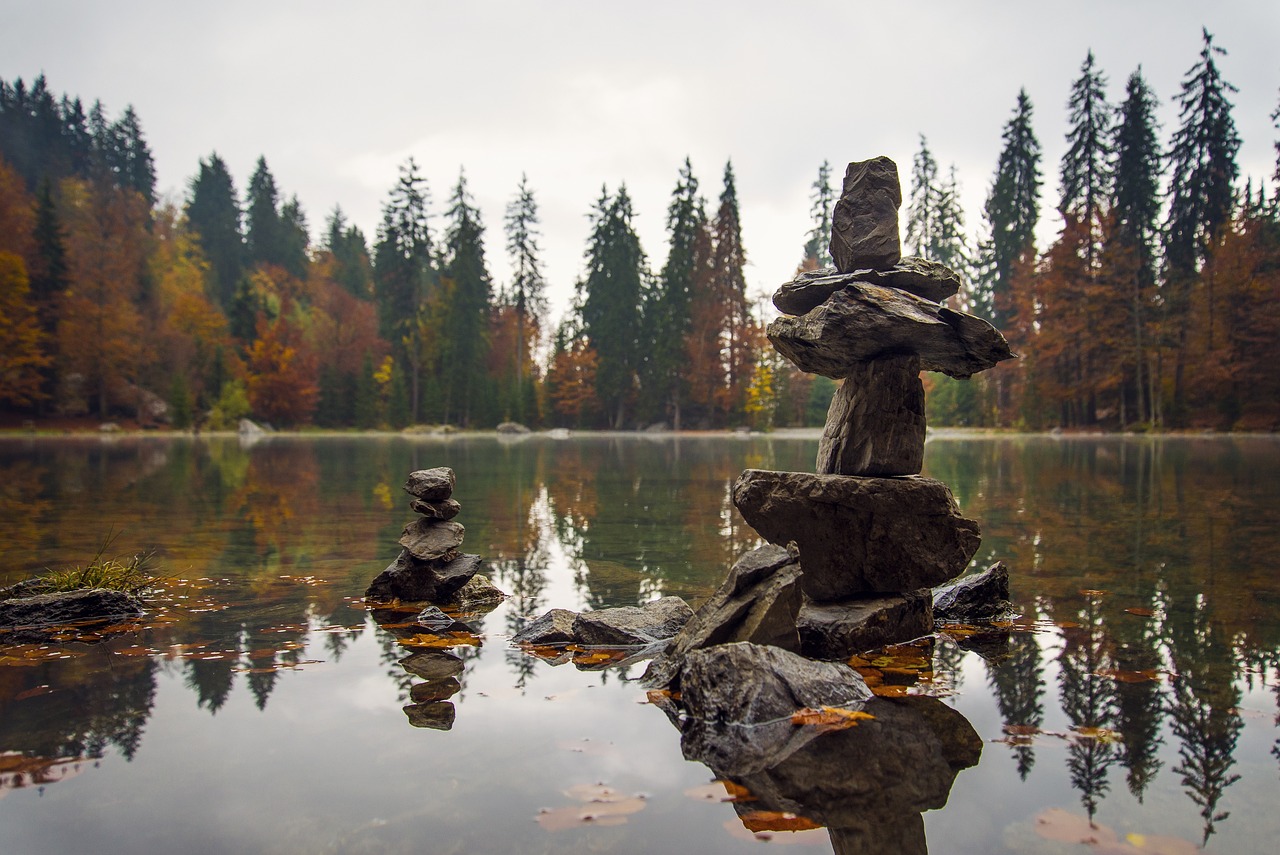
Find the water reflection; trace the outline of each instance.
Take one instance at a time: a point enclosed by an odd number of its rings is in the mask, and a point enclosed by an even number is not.
[[[97,644],[0,649],[0,787],[53,782],[113,750],[132,758],[146,735],[160,684],[173,678],[196,709],[220,716],[238,691],[268,715],[273,697],[295,672],[338,661],[366,640],[376,644],[385,693],[404,707],[410,724],[461,728],[468,715],[468,683],[481,656],[501,663],[516,694],[537,695],[545,665],[504,640],[551,606],[577,609],[638,604],[671,593],[697,605],[714,590],[733,558],[756,542],[729,503],[729,486],[742,468],[811,469],[815,443],[779,440],[581,438],[569,441],[273,439],[246,448],[230,442],[147,439],[0,441],[0,586],[44,568],[88,559],[111,527],[122,555],[153,548],[170,578],[143,632]],[[1021,624],[938,646],[934,670],[989,706],[998,726],[983,766],[1008,759],[1009,777],[1034,782],[1059,774],[1088,820],[1119,804],[1141,803],[1163,787],[1195,812],[1201,843],[1242,821],[1238,806],[1263,785],[1248,776],[1247,730],[1280,715],[1280,519],[1280,444],[1270,439],[938,440],[927,446],[926,473],[950,483],[967,516],[983,520],[984,546],[975,563],[1008,562]],[[467,524],[466,549],[486,556],[488,575],[515,598],[475,628],[486,644],[451,647],[466,668],[439,685],[406,669],[406,657],[429,649],[408,647],[397,616],[368,620],[359,595],[395,554],[398,531],[410,515],[399,487],[407,470],[437,465],[454,467]],[[1264,691],[1277,708],[1251,724],[1242,708]],[[1280,763],[1280,740],[1268,732],[1258,755]]]

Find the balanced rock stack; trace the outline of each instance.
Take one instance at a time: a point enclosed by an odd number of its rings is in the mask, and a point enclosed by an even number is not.
[[[476,575],[482,564],[481,556],[460,553],[465,527],[454,520],[460,511],[460,505],[452,496],[456,481],[453,469],[441,467],[411,472],[403,489],[411,496],[410,508],[420,517],[405,526],[399,541],[402,549],[396,560],[374,579],[366,591],[366,599],[381,602],[399,601],[449,604]]]
[[[815,474],[748,470],[736,480],[732,499],[747,522],[772,544],[796,543],[805,600],[799,619],[802,644],[809,655],[843,656],[851,651],[853,626],[867,623],[860,615],[910,612],[919,615],[916,633],[909,624],[893,634],[911,637],[931,630],[930,589],[962,574],[981,542],[978,524],[961,516],[951,491],[940,481],[920,477],[925,441],[924,391],[918,372],[931,369],[962,379],[1014,357],[1002,335],[987,322],[941,304],[960,289],[959,275],[939,263],[901,256],[897,212],[902,200],[896,166],[888,157],[850,163],[833,216],[831,251],[837,267],[803,274],[779,288],[773,302],[784,315],[770,324],[766,333],[776,349],[802,370],[843,381],[833,397],[820,443]],[[883,638],[877,644],[907,639]]]

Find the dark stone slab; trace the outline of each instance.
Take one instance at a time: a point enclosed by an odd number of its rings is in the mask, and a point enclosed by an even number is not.
[[[413,654],[403,659],[399,663],[407,672],[428,681],[440,680],[460,675],[465,668],[465,662],[459,657],[444,650],[424,650]]]
[[[572,643],[575,639],[573,628],[579,614],[569,610],[556,608],[550,610],[524,628],[511,639],[512,643],[543,646]]]
[[[451,520],[460,513],[460,504],[451,498],[433,502],[427,502],[417,499],[411,499],[410,506],[411,510],[430,520]]]
[[[780,317],[768,324],[767,335],[775,348],[803,371],[838,379],[849,376],[859,365],[879,359],[910,355],[919,356],[922,368],[964,378],[1014,357],[1004,337],[986,321],[896,289],[864,283],[852,283],[831,295],[826,301],[801,317]]]
[[[415,684],[410,687],[410,700],[415,704],[423,704],[440,701],[444,701],[461,691],[462,685],[454,676]]]
[[[933,632],[933,617],[929,592],[922,589],[904,594],[864,597],[825,603],[806,602],[801,609],[797,620],[803,655],[819,659],[844,660],[855,654],[878,647],[907,642]]]
[[[898,224],[898,210],[903,202],[896,164],[888,157],[878,157],[867,161],[849,163],[846,170],[842,192],[833,209],[830,251],[838,271],[845,272],[866,268],[888,268],[901,259],[901,243]]]
[[[450,467],[438,467],[430,469],[411,471],[403,489],[411,496],[421,501],[430,503],[441,502],[450,498],[456,484],[455,474]]]
[[[12,598],[0,601],[0,634],[19,632],[25,635],[38,636],[46,630],[81,622],[103,620],[118,620],[143,616],[144,611],[142,599],[121,591],[101,589],[82,589],[68,592],[39,594]]]
[[[420,704],[413,704],[403,707],[403,711],[406,715],[410,724],[415,727],[445,731],[451,730],[456,718],[456,709],[453,703],[446,701],[434,701]]]
[[[491,610],[506,599],[508,595],[496,587],[486,575],[476,574],[461,588],[453,594],[442,605],[462,612]]]
[[[934,620],[967,622],[974,621],[987,621],[1007,618],[1012,612],[1012,605],[1009,599],[1009,577],[1007,568],[1003,562],[997,562],[982,572],[965,577],[952,584],[935,588],[932,593]]]
[[[806,595],[818,602],[841,600],[860,595],[910,591],[947,582],[963,571],[981,543],[978,524],[961,516],[951,492],[941,482],[917,476],[901,478],[877,478],[756,470],[744,470],[733,486],[733,502],[744,518],[762,537],[774,544],[796,543],[803,569],[802,584]]]
[[[365,598],[377,602],[389,602],[393,601],[445,603],[479,571],[483,563],[479,555],[463,554],[452,560],[430,562],[417,559],[407,549],[403,549],[397,559],[373,580],[365,593]]]
[[[926,429],[924,388],[919,376],[920,362],[917,357],[907,356],[881,359],[857,366],[838,388],[832,398],[819,447],[816,468],[818,474],[877,476],[916,475],[922,470]]]
[[[890,268],[882,270],[865,269],[842,274],[834,268],[823,268],[802,273],[778,288],[773,297],[774,306],[784,314],[796,316],[805,314],[824,302],[834,293],[851,284],[860,282],[899,289],[933,302],[941,302],[958,293],[962,283],[958,273],[942,264],[917,257],[906,257]]]
[[[443,521],[424,519],[418,519],[406,525],[398,543],[417,559],[424,561],[451,560],[456,557],[465,535],[465,527],[454,521]]]
[[[574,640],[583,645],[618,647],[644,645],[674,637],[693,615],[692,609],[680,597],[668,596],[639,607],[620,607],[585,612],[579,615],[571,627]]]
[[[685,656],[692,650],[733,642],[748,642],[775,646],[795,652],[800,651],[800,640],[796,624],[802,598],[800,583],[801,569],[795,554],[779,546],[766,545],[746,553],[737,561],[720,587],[698,610],[662,653],[651,662],[642,680],[649,686],[674,686]]]

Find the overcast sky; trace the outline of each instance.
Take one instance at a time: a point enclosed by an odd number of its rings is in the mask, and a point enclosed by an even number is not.
[[[1218,67],[1239,92],[1233,96],[1242,174],[1270,178],[1275,162],[1273,112],[1280,95],[1280,1],[1079,0],[1069,3],[927,0],[869,4],[846,0],[737,0],[733,2],[572,0],[295,2],[219,0],[215,3],[4,0],[0,17],[0,77],[32,79],[43,71],[52,90],[103,101],[111,117],[133,104],[155,157],[159,189],[181,199],[201,159],[216,150],[228,163],[242,196],[257,157],[264,154],[283,194],[299,196],[315,237],[336,203],[373,240],[385,200],[406,157],[414,156],[429,181],[438,216],[463,166],[487,227],[488,258],[497,284],[508,276],[501,217],[524,171],[541,207],[544,267],[558,315],[582,269],[589,208],[601,190],[625,182],[635,202],[637,228],[655,271],[666,257],[665,209],[686,154],[712,203],[719,194],[724,163],[732,158],[740,201],[750,289],[770,292],[794,272],[809,226],[809,190],[823,159],[831,161],[837,184],[847,162],[884,154],[898,161],[905,194],[921,133],[944,170],[957,165],[970,231],[976,230],[1007,122],[1023,86],[1033,101],[1044,172],[1042,235],[1052,236],[1069,88],[1090,48],[1109,79],[1108,98],[1118,103],[1129,75],[1138,65],[1161,100],[1165,140],[1178,121],[1172,99],[1200,51],[1203,26],[1228,53]]]

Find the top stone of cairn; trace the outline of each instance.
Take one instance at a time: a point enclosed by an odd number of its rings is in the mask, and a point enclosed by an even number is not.
[[[406,493],[418,500],[429,503],[441,502],[450,498],[456,483],[455,473],[449,467],[439,467],[431,469],[417,470],[410,473],[404,487]]]
[[[902,203],[901,188],[895,163],[889,157],[880,156],[870,160],[850,163],[846,170],[841,197],[834,206],[830,251],[838,271],[842,274],[864,269],[891,269],[902,257],[898,220],[898,210]]]

